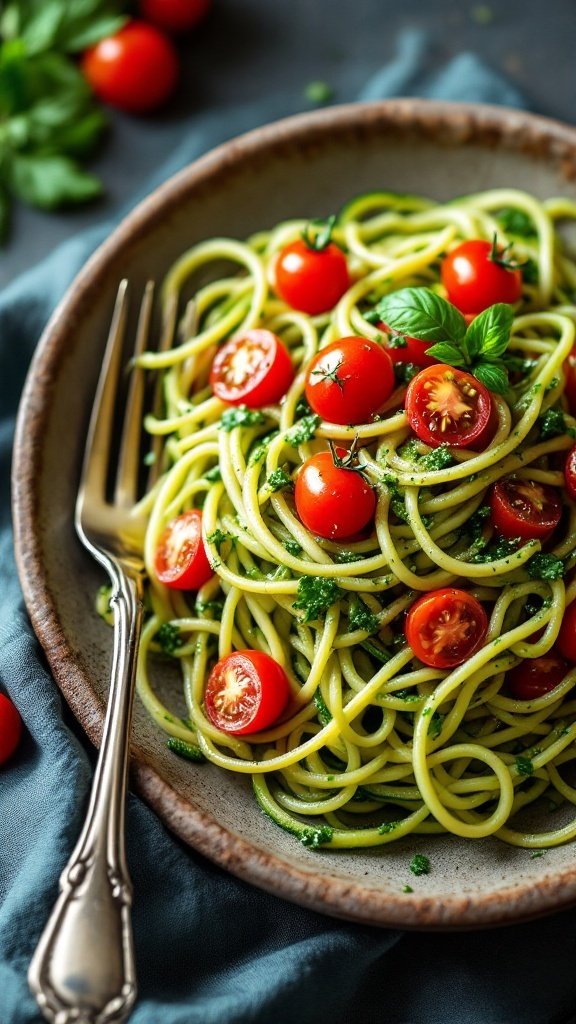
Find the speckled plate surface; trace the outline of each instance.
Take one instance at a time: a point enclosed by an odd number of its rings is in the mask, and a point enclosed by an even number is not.
[[[383,103],[335,108],[292,118],[258,130],[217,149],[177,175],[140,205],[89,260],[54,314],[39,344],[22,399],[14,461],[14,509],[18,565],[29,613],[60,689],[91,740],[97,744],[101,736],[112,634],[93,611],[94,592],[104,579],[74,537],[72,513],[87,419],[118,281],[127,275],[138,293],[148,276],[160,280],[173,260],[198,239],[223,234],[241,237],[290,216],[325,217],[353,195],[375,189],[422,193],[441,200],[478,189],[511,185],[544,197],[564,193],[576,199],[576,129],[508,109],[399,99]],[[195,766],[170,754],[137,700],[134,718],[132,784],[179,837],[229,871],[279,896],[328,914],[366,923],[405,928],[472,928],[513,922],[567,906],[576,901],[576,851],[573,846],[552,850],[540,859],[491,839],[469,842],[452,837],[417,837],[365,852],[310,852],[264,817],[253,800],[248,782],[210,766]],[[416,851],[425,851],[432,862],[429,876],[414,879],[407,866]],[[175,689],[168,677],[160,685]],[[415,892],[401,892],[407,882]]]

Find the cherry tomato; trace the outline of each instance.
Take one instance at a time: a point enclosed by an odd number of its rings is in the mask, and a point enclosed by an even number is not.
[[[211,6],[211,0],[140,0],[139,5],[140,13],[145,20],[153,23],[163,30],[175,33],[184,32],[193,28],[205,17]]]
[[[81,67],[84,75],[98,98],[108,104],[131,113],[143,113],[159,107],[169,96],[175,87],[179,71],[178,57],[171,41],[156,28],[143,22],[132,20],[112,36],[106,37],[87,50],[82,58]]]
[[[290,307],[311,315],[317,315],[331,310],[347,290],[350,284],[346,255],[332,242],[319,249],[312,248],[304,239],[300,239],[283,247],[278,256],[275,268],[275,286],[278,294]]]
[[[421,371],[409,382],[405,402],[405,408],[411,428],[418,437],[432,448],[447,444],[455,447],[480,449],[489,443],[492,426],[493,407],[490,394],[483,384],[470,374],[445,364],[438,363]]]
[[[520,299],[522,290],[522,275],[520,269],[508,267],[493,257],[494,248],[493,243],[477,239],[463,242],[448,253],[442,262],[441,269],[441,278],[448,295],[448,299],[464,314],[477,314],[495,303],[515,303]],[[504,253],[500,257],[504,261]]]
[[[197,509],[192,509],[179,515],[168,523],[159,540],[154,563],[156,574],[160,582],[173,589],[184,590],[198,590],[213,574],[202,538],[202,512]]]
[[[417,658],[430,667],[450,668],[460,665],[480,649],[484,641],[488,627],[487,615],[482,605],[468,592],[454,588],[445,588],[425,594],[414,603],[408,612],[405,625],[405,633],[407,641]]]
[[[206,714],[214,726],[224,732],[236,735],[255,733],[272,725],[285,709],[290,696],[289,681],[283,669],[274,659],[264,652],[255,650],[244,650],[230,653],[219,661],[210,674],[205,691],[205,704]]]
[[[215,395],[222,400],[233,405],[244,404],[253,409],[278,402],[287,391],[295,376],[289,352],[279,338],[267,329],[252,329],[230,340],[221,346],[214,359],[210,375],[210,383]]]
[[[565,660],[551,652],[543,656],[523,660],[508,673],[506,677],[509,691],[512,697],[519,700],[533,700],[545,695],[556,687],[562,681],[569,670],[569,666]]]
[[[572,602],[565,610],[560,630],[556,644],[562,655],[572,664],[576,664],[576,602]]]
[[[572,415],[576,415],[576,345],[563,364],[563,368],[565,375],[565,386],[564,391],[568,404],[569,411]]]
[[[518,538],[523,541],[535,539],[545,540],[549,538],[560,521],[562,510],[561,500],[556,490],[548,485],[513,477],[507,477],[493,485],[490,495],[490,504],[493,524],[501,535],[508,539]]]
[[[425,367],[439,362],[432,357],[427,355],[427,349],[435,342],[425,342],[419,339],[407,336],[402,339],[406,343],[398,346],[390,343],[391,337],[387,342],[385,348],[394,363],[414,363],[416,366]],[[376,326],[390,334],[390,331],[386,324],[381,323]]]
[[[372,488],[357,470],[336,465],[332,453],[325,451],[314,455],[303,463],[296,477],[294,497],[298,517],[313,534],[330,539],[348,538],[360,531],[373,519],[377,499]],[[348,454],[345,449],[338,448],[336,454],[338,459],[344,460]]]
[[[336,340],[319,351],[311,362],[307,372],[305,391],[307,401],[313,410],[324,419],[337,424],[355,424],[367,422],[391,395],[395,385],[393,366],[390,356],[378,343],[365,338],[352,336]]]
[[[0,764],[2,764],[10,758],[16,749],[20,740],[22,729],[22,723],[20,715],[12,701],[5,695],[0,692]]]
[[[576,501],[576,445],[569,452],[565,459],[564,473],[566,490],[570,498],[574,501]]]

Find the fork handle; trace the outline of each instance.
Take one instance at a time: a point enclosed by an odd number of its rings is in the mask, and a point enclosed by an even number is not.
[[[136,996],[136,983],[131,918],[132,886],[127,867],[125,851],[125,800],[131,716],[136,670],[137,651],[142,619],[142,579],[138,569],[125,571],[99,553],[99,559],[106,567],[113,582],[114,642],[110,692],[102,739],[85,823],[73,853],[60,878],[60,893],[29,968],[29,984],[45,1017],[56,1024],[121,1024],[129,1014]]]

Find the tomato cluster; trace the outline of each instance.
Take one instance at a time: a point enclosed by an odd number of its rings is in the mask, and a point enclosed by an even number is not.
[[[173,92],[179,76],[180,64],[178,53],[170,35],[187,31],[195,27],[207,13],[211,5],[211,0],[140,0],[139,9],[141,18],[130,19],[119,31],[98,41],[83,54],[81,66],[84,75],[97,97],[104,102],[127,112],[139,114],[154,110],[163,104]]]

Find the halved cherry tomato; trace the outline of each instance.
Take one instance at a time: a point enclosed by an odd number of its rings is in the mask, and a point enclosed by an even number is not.
[[[428,666],[439,668],[450,668],[460,665],[480,649],[487,633],[488,621],[484,608],[474,596],[465,591],[454,588],[445,588],[425,594],[412,605],[408,612],[405,625],[406,639],[418,659]]]
[[[463,242],[450,251],[442,261],[441,270],[441,278],[448,295],[448,299],[464,314],[477,314],[495,303],[515,303],[520,299],[522,291],[522,276],[520,268],[507,266],[504,253],[494,255],[494,244],[484,240],[475,239]]]
[[[22,721],[19,713],[12,701],[5,695],[0,693],[0,764],[2,764],[10,758],[16,749],[20,740],[22,731]]]
[[[411,428],[418,437],[432,448],[447,444],[455,447],[480,449],[488,444],[491,438],[492,402],[489,392],[483,384],[470,374],[445,364],[438,363],[423,370],[414,377],[408,386],[405,402],[405,408]]]
[[[572,664],[576,664],[576,602],[572,602],[565,610],[559,634],[557,639],[556,644],[562,655]]]
[[[202,538],[202,512],[197,509],[191,509],[179,515],[168,523],[159,540],[154,563],[156,574],[160,582],[173,589],[184,590],[198,590],[213,574]]]
[[[279,402],[293,381],[294,371],[288,350],[274,333],[265,329],[251,329],[221,345],[214,359],[210,374],[210,384],[216,396],[227,403],[234,405],[243,404],[252,409]]]
[[[563,365],[563,369],[565,374],[565,384],[564,391],[568,404],[569,411],[572,415],[576,415],[576,345],[570,353]]]
[[[224,732],[235,735],[244,735],[258,732],[272,725],[286,707],[290,696],[289,681],[283,669],[274,659],[264,652],[255,650],[241,650],[229,654],[220,660],[210,673],[205,692],[205,704],[206,714],[214,726]]]
[[[380,344],[362,337],[351,336],[336,340],[320,350],[311,362],[307,372],[305,392],[307,401],[313,410],[324,419],[337,424],[355,424],[367,422],[391,395],[396,385],[391,357]]]
[[[187,31],[194,27],[204,18],[211,6],[212,0],[140,0],[139,5],[140,13],[145,20],[152,22],[166,31],[177,33]]]
[[[169,96],[175,87],[179,72],[178,56],[171,41],[155,27],[140,21],[131,20],[115,34],[102,39],[84,53],[81,62],[82,72],[99,99],[120,109],[132,113],[142,113],[158,108]]]
[[[565,484],[568,495],[574,501],[576,501],[576,445],[569,452],[566,458],[564,469]]]
[[[346,257],[342,250],[334,243],[330,242],[322,248],[315,249],[302,238],[285,246],[278,255],[275,267],[275,286],[278,294],[290,307],[311,315],[317,315],[331,310],[351,285]]]
[[[506,477],[494,484],[490,494],[490,504],[493,524],[501,535],[508,539],[518,538],[523,541],[538,539],[544,541],[548,539],[559,524],[562,512],[562,504],[557,491],[550,486],[524,479],[512,477]]]
[[[296,477],[294,496],[297,513],[301,521],[312,533],[325,538],[333,539],[348,538],[360,531],[373,519],[377,499],[372,488],[358,470],[337,466],[331,452],[325,451],[314,455],[303,463]],[[337,458],[344,460],[348,453],[339,447],[336,451]]]
[[[508,673],[506,677],[509,691],[512,697],[519,700],[533,700],[545,695],[559,685],[569,670],[569,666],[566,661],[554,653],[550,652],[546,655],[536,658],[523,660]]]

